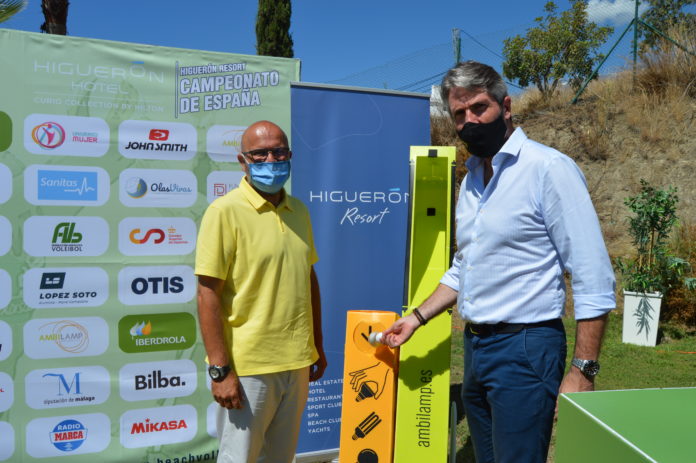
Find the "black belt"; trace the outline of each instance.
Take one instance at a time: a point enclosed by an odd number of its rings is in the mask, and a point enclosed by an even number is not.
[[[540,322],[530,323],[508,323],[502,322],[495,324],[484,324],[466,323],[466,329],[470,334],[481,337],[489,336],[493,334],[505,334],[518,333],[524,329],[538,327],[555,327],[562,326],[562,322],[561,319],[553,319]]]

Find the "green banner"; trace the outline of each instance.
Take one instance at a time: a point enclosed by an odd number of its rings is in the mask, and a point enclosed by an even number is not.
[[[215,408],[203,362],[205,354],[196,320],[196,281],[193,270],[198,223],[208,204],[237,185],[242,176],[237,161],[242,131],[252,122],[263,119],[274,121],[290,134],[290,82],[299,80],[299,60],[208,52],[0,30],[0,426],[0,461],[143,462],[177,462],[208,461],[216,459]]]

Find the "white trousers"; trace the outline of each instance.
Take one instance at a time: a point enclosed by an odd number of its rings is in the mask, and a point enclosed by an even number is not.
[[[302,414],[308,397],[309,381],[309,367],[297,370],[261,375],[239,377],[244,393],[243,409],[227,409],[219,406],[217,417],[217,429],[220,445],[217,463],[291,463],[295,456]]]

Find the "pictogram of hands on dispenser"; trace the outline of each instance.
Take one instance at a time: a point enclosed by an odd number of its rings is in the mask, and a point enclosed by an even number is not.
[[[391,370],[386,364],[379,362],[369,367],[348,373],[351,377],[350,384],[353,390],[357,393],[356,402],[359,402],[367,398],[372,397],[376,400],[380,397],[384,389]]]

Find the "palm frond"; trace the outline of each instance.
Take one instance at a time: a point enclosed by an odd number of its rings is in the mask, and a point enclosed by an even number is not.
[[[28,0],[0,0],[0,23],[4,22],[14,15],[18,13],[24,9],[28,5]]]

